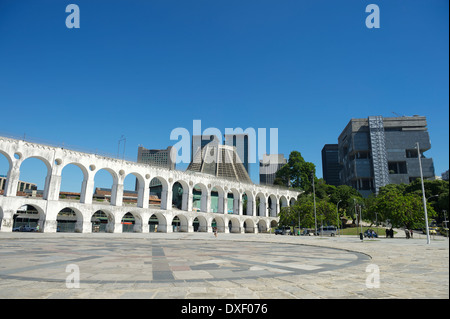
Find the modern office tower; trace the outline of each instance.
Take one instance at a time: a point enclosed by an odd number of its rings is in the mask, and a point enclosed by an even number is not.
[[[220,144],[221,142],[217,136],[215,135],[193,135],[192,137],[191,152],[191,162],[192,162],[197,152],[209,143],[215,140],[216,140],[216,142]]]
[[[424,179],[435,177],[433,159],[425,157],[423,153],[431,148],[430,138],[427,129],[426,117],[416,115],[412,116],[392,117],[371,116],[361,119],[351,119],[338,138],[338,145],[339,161],[342,166],[340,173],[340,183],[351,186],[358,190],[364,197],[372,193],[378,193],[379,188],[390,183],[397,184],[410,182],[420,177],[417,143],[419,143],[423,175]]]
[[[175,169],[176,161],[176,149],[170,146],[166,149],[147,149],[139,145],[138,150],[138,155],[137,162],[146,164],[151,165],[158,166],[170,169]],[[162,185],[158,179],[153,179],[150,183],[150,187],[156,187]],[[135,189],[137,190],[138,186],[138,182],[136,179],[136,184]]]
[[[338,152],[338,144],[325,144],[321,152],[322,156],[322,166],[323,178],[327,184],[337,186],[341,185],[339,175],[341,168],[339,161]]]
[[[269,185],[273,185],[276,176],[276,172],[280,169],[287,163],[287,159],[285,158],[283,154],[264,154],[262,160],[260,160],[259,167],[260,184]]]
[[[171,145],[166,149],[147,149],[139,145],[138,149],[138,153],[137,162],[151,165],[163,167],[171,169],[175,169],[176,157],[176,151]]]
[[[206,144],[203,148],[199,148],[193,157],[193,159],[189,165],[187,171],[199,172],[212,175],[223,178],[227,178],[243,182],[252,183],[252,182],[248,174],[238,156],[234,146],[221,145],[216,139]]]
[[[224,144],[230,146],[234,146],[236,149],[237,154],[239,159],[242,160],[242,163],[248,174],[250,175],[249,154],[249,135],[244,133],[245,134],[225,134],[224,137]]]

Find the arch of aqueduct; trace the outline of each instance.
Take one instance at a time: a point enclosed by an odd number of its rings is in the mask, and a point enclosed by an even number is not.
[[[11,232],[13,227],[13,216],[22,205],[32,205],[38,212],[40,229],[45,232],[56,232],[58,212],[66,208],[72,209],[76,215],[76,232],[90,233],[92,229],[91,218],[96,211],[103,211],[108,217],[107,232],[122,233],[121,221],[124,215],[131,212],[135,220],[134,232],[149,232],[149,220],[153,215],[158,218],[158,232],[172,232],[172,222],[177,215],[180,222],[180,231],[192,232],[194,218],[200,223],[199,231],[212,231],[211,223],[215,221],[221,232],[252,232],[265,231],[278,222],[278,214],[281,208],[292,204],[300,193],[293,190],[228,180],[205,174],[173,170],[61,148],[0,136],[0,156],[5,156],[9,164],[4,194],[0,196],[0,232]],[[17,196],[17,186],[19,181],[21,165],[27,158],[39,158],[45,165],[47,170],[42,198]],[[83,179],[79,201],[61,199],[59,195],[63,168],[71,163],[80,168],[83,174]],[[113,178],[110,203],[93,203],[94,179],[96,173],[102,169],[107,170]],[[124,180],[131,173],[137,178],[138,191],[137,206],[131,207],[123,202]],[[149,205],[149,183],[155,177],[160,180],[162,187],[160,208]],[[181,210],[172,207],[172,187],[177,181],[183,188]],[[201,188],[201,212],[193,211],[193,194],[194,186]],[[216,213],[211,212],[211,192],[213,188],[218,194],[218,208]],[[233,214],[227,214],[228,210],[226,197],[231,191],[236,199],[233,205]],[[242,196],[245,192],[247,196],[247,210],[243,211]],[[259,207],[255,206],[258,197]]]

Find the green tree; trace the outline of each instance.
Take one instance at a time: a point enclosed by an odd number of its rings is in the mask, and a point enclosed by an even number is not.
[[[440,220],[444,220],[444,211],[449,211],[449,182],[442,180],[424,180],[424,184],[425,194],[428,203],[432,206]],[[422,187],[420,179],[417,179],[405,187],[405,193],[414,193],[418,195],[422,196]]]
[[[282,209],[279,216],[281,225],[287,225],[291,226],[294,225],[298,225],[299,218],[300,216],[300,223],[302,228],[314,228],[314,215],[313,202],[306,198],[297,201],[292,207]]]
[[[422,198],[419,195],[412,193],[403,194],[399,191],[392,189],[379,194],[370,209],[377,211],[379,214],[378,216],[385,220],[389,220],[393,227],[405,227],[409,229],[414,228],[423,228],[425,223],[424,218],[424,214]],[[429,219],[437,215],[431,205],[427,204],[428,215]]]
[[[305,161],[300,152],[296,151],[292,151],[289,156],[288,163],[283,166],[276,174],[276,177],[274,183],[276,185],[281,185],[295,188],[299,188],[305,191],[309,192],[312,188],[312,182],[311,175],[315,176],[315,166],[313,163]]]
[[[431,206],[436,214],[434,216],[438,218],[441,222],[444,218],[444,211],[449,211],[449,182],[441,180],[424,180],[425,195],[427,199],[427,204]],[[409,184],[389,184],[380,188],[379,191],[378,197],[393,193],[400,194],[404,196],[408,194],[413,194],[422,200],[422,185],[420,179],[417,179]],[[377,211],[376,207],[372,206],[377,202],[375,201],[366,200],[369,208],[369,213],[373,215],[375,211]],[[380,215],[378,215],[378,220],[380,220]],[[422,212],[423,210],[423,202],[422,204]],[[382,212],[377,212],[382,214]]]
[[[298,225],[299,219],[300,217],[300,223],[302,228],[315,228],[314,204],[311,197],[303,197],[293,205],[294,206],[283,208],[280,213],[280,224],[288,226]],[[337,221],[336,209],[336,205],[324,199],[318,199],[316,202],[316,212],[318,228],[321,225],[336,225]]]
[[[320,225],[335,225],[336,227],[337,222],[337,218],[336,205],[326,200],[323,199],[316,202],[316,211],[318,227],[320,227]]]
[[[339,202],[339,208],[344,209],[342,210],[347,210],[354,207],[354,198],[358,199],[358,200],[362,199],[362,195],[355,189],[349,186],[345,185],[340,185],[336,187],[334,192],[330,194],[330,201],[337,205],[338,201]]]
[[[331,199],[331,196],[336,193],[337,187],[335,186],[326,184],[325,180],[322,178],[318,179],[316,179],[315,184],[315,192],[316,198],[321,199]],[[312,188],[311,191],[312,193]]]

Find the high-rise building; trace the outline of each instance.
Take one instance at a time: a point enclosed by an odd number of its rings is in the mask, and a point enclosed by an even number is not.
[[[338,144],[325,144],[321,152],[322,156],[322,166],[323,178],[327,184],[337,186],[341,185],[339,175],[341,168],[339,161],[338,152]]]
[[[192,137],[191,152],[191,161],[192,163],[194,159],[196,154],[199,150],[204,148],[206,145],[215,140],[216,140],[216,142],[220,144],[221,141],[218,139],[220,138],[215,135],[193,135]]]
[[[138,149],[138,153],[137,162],[157,166],[164,167],[170,169],[175,169],[176,159],[176,150],[171,145],[166,149],[147,149],[139,145]]]
[[[358,190],[364,197],[372,193],[378,193],[379,188],[390,183],[397,184],[410,182],[420,177],[417,143],[419,143],[423,175],[424,178],[435,178],[433,159],[425,157],[423,153],[431,148],[430,138],[427,129],[426,117],[416,115],[412,116],[392,117],[371,116],[360,119],[351,119],[338,138],[338,147],[339,161],[342,166],[340,173],[340,183],[351,186]]]
[[[138,155],[137,162],[140,163],[162,167],[170,169],[175,169],[176,161],[176,149],[170,146],[166,149],[147,149],[139,145],[138,150]],[[160,181],[157,179],[153,179],[150,183],[150,187],[157,187],[161,185]],[[135,189],[138,190],[138,182],[136,179],[136,184]]]
[[[239,157],[234,160],[236,160],[240,159],[244,167],[249,175],[250,175],[249,155],[249,135],[244,133],[245,134],[225,134],[224,139],[224,144],[229,146],[233,146],[236,148],[236,152],[238,156]]]
[[[287,163],[287,159],[285,158],[283,154],[264,154],[262,160],[260,160],[259,167],[260,184],[269,185],[273,185],[274,181],[276,177],[276,172],[283,167]]]

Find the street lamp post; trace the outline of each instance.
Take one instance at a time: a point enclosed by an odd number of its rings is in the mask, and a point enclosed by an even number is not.
[[[122,160],[124,160],[124,157],[126,145],[126,139],[124,135],[121,135],[121,137],[118,141],[118,146],[117,159],[120,159],[120,145],[122,141],[124,143],[123,146]]]
[[[356,233],[357,233],[358,227],[359,225],[358,220],[357,205],[356,200],[357,199],[353,198],[355,211],[355,217],[357,225],[356,229]]]
[[[445,210],[443,210],[444,216],[444,220],[445,218],[444,222],[446,230],[447,236],[448,239],[449,237],[449,231],[448,226],[447,215],[447,211]]]
[[[338,234],[340,238],[339,226],[340,222],[339,224],[339,210],[338,212],[339,203],[343,200],[339,200],[337,204],[337,224]]]
[[[363,240],[363,233],[362,218],[362,207],[360,204],[359,208],[360,216],[360,239]]]
[[[317,235],[317,224],[316,207],[315,190],[314,173],[315,172],[311,172],[312,179],[313,185],[313,190],[314,210],[315,226],[315,235]]]
[[[418,155],[420,172],[421,180],[423,202],[425,218],[426,231],[427,239],[427,244],[428,244],[432,243],[430,241],[429,229],[427,212],[426,201],[424,185],[423,178],[422,166],[421,161],[421,157],[419,145],[419,142],[416,143],[417,147]]]
[[[378,227],[377,216],[377,212],[375,212],[376,220],[376,224],[377,236],[379,232]]]

